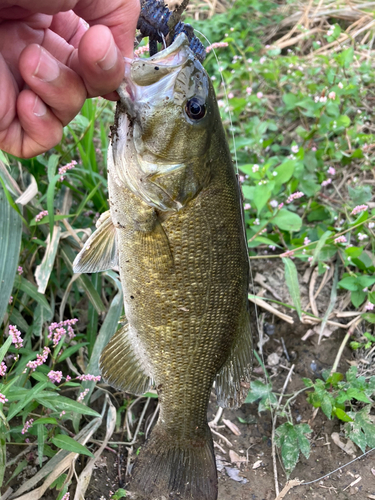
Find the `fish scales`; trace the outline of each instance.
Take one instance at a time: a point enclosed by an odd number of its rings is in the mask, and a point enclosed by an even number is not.
[[[135,63],[132,68],[134,80],[140,79],[143,85],[137,87],[128,76],[119,93],[121,98],[108,157],[110,218],[113,224],[100,223],[97,232],[106,231],[107,241],[116,246],[128,324],[117,332],[101,356],[102,376],[114,387],[141,395],[154,383],[161,407],[159,419],[135,463],[130,486],[143,499],[217,500],[217,479],[212,438],[207,422],[207,407],[214,380],[220,405],[232,407],[239,406],[247,392],[242,383],[249,379],[251,360],[250,320],[247,297],[249,282],[248,252],[244,231],[240,192],[212,86],[204,70],[187,47],[188,39],[180,34],[171,46],[147,61],[155,66],[165,64],[164,86],[152,93],[160,77],[139,72]],[[94,233],[75,261],[75,270],[100,269],[109,264],[94,256],[101,251],[94,245],[98,238]],[[196,102],[206,110],[202,118],[189,120],[188,106],[197,111]],[[164,104],[152,108],[153,98],[159,102],[162,97]],[[169,84],[170,92],[164,100],[162,93]],[[171,66],[171,79],[166,73]],[[177,119],[177,131],[172,127]],[[186,93],[182,99],[179,90]]]

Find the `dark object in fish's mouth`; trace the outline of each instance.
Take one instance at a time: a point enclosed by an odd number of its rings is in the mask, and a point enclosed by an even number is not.
[[[137,29],[139,29],[141,34],[141,38],[145,37],[149,37],[150,55],[154,55],[157,51],[157,42],[164,43],[169,34],[170,38],[167,45],[171,45],[180,33],[184,33],[188,38],[190,48],[200,62],[203,62],[206,56],[205,48],[199,39],[195,36],[193,27],[180,21],[171,29],[170,24],[172,13],[164,3],[163,1],[155,0],[141,0],[141,9],[140,16],[138,20]]]

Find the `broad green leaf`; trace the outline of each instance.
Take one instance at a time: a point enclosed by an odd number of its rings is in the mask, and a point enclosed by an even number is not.
[[[362,290],[359,290],[351,292],[351,300],[353,305],[357,308],[361,305],[362,305],[366,298],[366,292],[363,292]]]
[[[50,306],[46,299],[44,295],[38,292],[36,287],[26,279],[24,277],[17,275],[14,281],[14,286],[18,287],[30,297],[37,302],[42,306],[46,308],[49,313],[52,314]]]
[[[277,195],[282,184],[284,184],[290,180],[293,175],[297,160],[291,160],[287,160],[274,170],[277,174],[275,177],[275,190],[274,194]]]
[[[299,317],[300,319],[302,313],[301,304],[300,289],[298,281],[298,275],[296,267],[294,263],[291,259],[287,258],[282,258],[284,265],[285,278],[290,295]]]
[[[0,185],[0,276],[0,326],[1,324],[9,302],[18,265],[19,259],[22,230],[22,221],[19,216],[10,205],[5,195],[4,189]]]
[[[337,418],[344,422],[351,422],[353,421],[345,411],[339,408],[334,408],[333,411]]]
[[[362,392],[355,388],[349,388],[347,391],[347,396],[349,400],[351,399],[355,399],[358,401],[360,401],[366,403],[371,403],[371,402],[366,395]]]
[[[318,242],[313,254],[313,259],[311,263],[311,266],[313,266],[317,261],[319,257],[320,253],[326,242],[329,237],[331,236],[332,232],[330,231],[326,231],[321,237]]]
[[[28,391],[27,395],[23,398],[16,404],[12,404],[9,409],[7,417],[8,422],[16,415],[30,402],[49,384],[46,382],[40,382],[29,391]]]
[[[85,343],[79,343],[69,347],[65,349],[61,355],[57,357],[58,362],[60,362],[64,360],[68,357],[69,357],[79,350],[80,348],[85,346],[88,345],[88,342],[83,342]]]
[[[331,398],[326,392],[323,396],[321,403],[321,407],[324,414],[325,414],[330,420],[332,415],[332,410],[333,406],[332,403]]]
[[[94,456],[86,447],[82,445],[72,438],[66,435],[60,434],[52,438],[52,443],[59,448],[72,452],[85,455],[92,457]]]
[[[348,277],[343,278],[342,280],[338,282],[338,286],[339,286],[342,288],[352,291],[356,291],[358,287],[357,277],[348,276]]]
[[[36,425],[45,425],[50,424],[57,425],[58,423],[58,422],[55,418],[49,417],[43,417],[35,420],[33,423],[34,427]]]
[[[252,200],[253,203],[257,209],[258,213],[259,214],[263,208],[267,203],[271,195],[272,191],[272,186],[270,182],[265,183],[267,184],[263,184],[256,186],[254,192]]]
[[[57,395],[59,397],[51,398],[43,398],[50,401],[58,410],[70,411],[78,413],[84,415],[89,415],[97,417],[100,416],[96,411],[90,408],[85,405],[66,397]]]
[[[262,398],[267,397],[268,397],[271,392],[272,392],[272,386],[269,384],[265,384],[260,381],[254,380],[256,381],[252,381],[250,386],[250,390],[244,402],[245,403],[252,403]]]
[[[272,220],[273,223],[281,229],[287,231],[300,231],[302,224],[302,220],[299,215],[286,209],[281,209],[277,214]]]

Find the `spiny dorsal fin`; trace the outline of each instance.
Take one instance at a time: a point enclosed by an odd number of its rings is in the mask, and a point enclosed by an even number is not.
[[[141,395],[148,391],[152,384],[152,379],[145,371],[143,364],[134,351],[129,334],[129,325],[127,324],[118,330],[112,338],[102,353],[100,359],[100,367],[103,378],[108,384],[117,389],[137,395]]]
[[[110,212],[108,211],[101,215],[97,223],[97,229],[89,238],[82,249],[73,262],[73,271],[76,273],[91,273],[109,270],[118,266],[118,253],[116,231],[111,219]]]
[[[253,356],[250,314],[248,307],[244,307],[244,311],[242,314],[242,319],[237,336],[228,359],[217,375],[215,382],[217,397],[217,402],[219,406],[224,407],[237,408],[241,406],[249,390],[243,383],[250,381],[252,365],[252,356]]]

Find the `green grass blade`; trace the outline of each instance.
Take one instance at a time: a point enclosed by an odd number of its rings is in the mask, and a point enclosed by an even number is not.
[[[6,445],[5,432],[5,428],[2,422],[0,420],[0,490],[1,488],[3,483],[6,466]]]
[[[291,259],[287,258],[282,258],[284,265],[285,274],[285,278],[292,300],[298,314],[299,318],[301,318],[302,309],[301,308],[301,302],[299,285],[298,280],[298,275],[296,267],[294,263]]]
[[[80,454],[87,455],[91,457],[94,456],[86,447],[82,445],[72,438],[66,435],[60,434],[53,438],[52,439],[52,443],[59,448],[72,452]]]
[[[30,297],[46,308],[49,313],[52,314],[51,308],[44,295],[38,292],[36,286],[31,283],[27,280],[21,276],[17,275],[14,281],[14,285],[18,287]]]
[[[311,263],[311,266],[313,266],[317,261],[319,257],[319,255],[327,240],[331,235],[333,233],[330,231],[326,231],[321,237],[318,242],[313,254],[313,259]]]
[[[8,305],[12,290],[19,259],[22,231],[22,223],[21,219],[11,206],[1,186],[0,187],[0,276],[0,324],[1,324]]]

